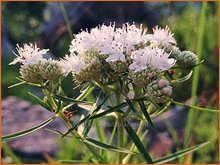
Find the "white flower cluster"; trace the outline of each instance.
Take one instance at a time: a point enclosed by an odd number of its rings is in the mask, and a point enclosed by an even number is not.
[[[38,83],[47,80],[54,80],[63,75],[66,76],[72,72],[75,82],[80,84],[84,82],[94,81],[102,86],[112,85],[117,87],[125,95],[132,97],[130,93],[136,89],[139,91],[142,90],[143,94],[149,95],[153,99],[161,103],[167,100],[172,93],[172,89],[167,81],[166,87],[162,88],[155,88],[156,84],[162,79],[166,79],[165,72],[175,65],[183,69],[190,69],[199,63],[196,55],[189,51],[180,51],[172,34],[167,26],[164,29],[157,26],[153,29],[153,33],[147,33],[147,30],[142,25],[138,27],[134,24],[125,23],[121,28],[117,28],[115,24],[105,25],[104,24],[88,30],[82,31],[74,36],[69,49],[70,54],[59,60],[47,60],[43,58],[43,55],[47,53],[48,49],[39,49],[36,44],[26,44],[22,47],[17,46],[18,55],[10,65],[18,63],[22,64],[20,71],[21,75],[25,80]],[[151,95],[148,94],[150,90]],[[165,91],[169,89],[167,93]]]
[[[90,31],[88,30],[82,31],[78,34],[76,34],[74,39],[72,40],[69,51],[70,51],[70,55],[66,55],[61,62],[66,75],[70,72],[72,72],[77,80],[78,75],[84,74],[84,77],[89,77],[86,74],[86,70],[90,71],[91,81],[95,75],[99,74],[103,71],[104,65],[107,70],[108,74],[115,74],[119,72],[130,72],[131,74],[149,69],[149,66],[154,69],[164,71],[169,69],[175,64],[176,60],[170,57],[170,52],[165,52],[165,47],[175,45],[176,42],[173,36],[168,27],[164,29],[156,27],[153,30],[153,34],[148,34],[146,29],[142,26],[138,27],[134,24],[125,23],[121,28],[116,28],[115,24],[105,25],[101,25],[91,29]],[[95,74],[91,74],[91,70],[95,70]],[[96,66],[100,66],[97,69]],[[103,77],[102,75],[98,77]],[[102,71],[98,71],[101,69]]]
[[[147,30],[142,27],[144,26],[137,27],[133,24],[127,24],[123,24],[122,28],[116,28],[114,23],[109,25],[110,26],[102,25],[94,28],[89,31],[87,30],[75,35],[75,39],[72,40],[70,48],[70,55],[65,57],[65,59],[63,62],[67,73],[72,71],[78,74],[80,70],[97,61],[97,56],[90,57],[89,62],[84,60],[88,58],[90,50],[96,51],[98,55],[103,57],[107,63],[115,62],[120,62],[125,63],[131,61],[129,69],[136,72],[141,71],[147,68],[148,64],[152,64],[156,69],[167,70],[175,64],[175,60],[169,58],[169,54],[164,51],[164,50],[159,48],[158,45],[166,45],[175,44],[175,40],[168,27],[162,29],[157,27],[153,29],[154,34],[147,34]],[[142,48],[137,49],[138,45]]]
[[[21,65],[20,69],[21,77],[27,81],[38,83],[43,82],[43,80],[53,80],[57,78],[61,75],[63,74],[61,68],[60,62],[55,60],[42,58],[44,54],[45,55],[49,50],[50,49],[45,49],[39,50],[41,49],[37,47],[36,42],[35,44],[29,43],[31,44],[24,44],[21,48],[17,43],[17,50],[18,54],[14,53],[17,57],[8,65],[13,65],[17,63],[20,63]]]

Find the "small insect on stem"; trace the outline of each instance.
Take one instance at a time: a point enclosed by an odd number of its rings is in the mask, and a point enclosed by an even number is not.
[[[69,120],[72,118],[74,113],[78,111],[76,110],[70,112],[66,110],[64,110],[63,113],[66,119]]]

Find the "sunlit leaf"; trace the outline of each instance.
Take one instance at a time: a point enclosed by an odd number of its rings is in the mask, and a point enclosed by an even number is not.
[[[84,141],[85,143],[86,141],[86,143],[98,148],[107,150],[111,151],[124,153],[129,154],[137,154],[139,153],[132,152],[126,149],[118,147],[111,145],[106,144],[96,140],[90,138],[86,138]]]
[[[170,82],[175,83],[181,83],[186,81],[192,76],[193,70],[192,70],[189,72],[190,73],[185,76],[178,79],[175,79]]]
[[[35,101],[47,110],[50,111],[52,111],[52,107],[44,101],[35,95],[30,92],[27,93],[33,98],[34,102]]]
[[[92,102],[84,101],[76,99],[70,98],[66,96],[56,95],[53,96],[53,97],[60,100],[65,102],[70,103],[79,104],[77,103],[84,104],[90,104],[88,105],[94,104]]]
[[[201,144],[185,149],[182,150],[168,155],[158,159],[154,160],[154,163],[157,164],[163,164],[171,161],[175,159],[190,153],[199,149],[207,145],[208,144],[210,143],[208,142],[206,142]]]

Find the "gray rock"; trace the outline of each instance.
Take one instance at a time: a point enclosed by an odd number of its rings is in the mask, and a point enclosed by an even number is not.
[[[2,101],[2,134],[5,135],[13,133],[27,129],[32,127],[48,119],[55,115],[49,112],[40,106],[38,105],[33,105],[26,101],[19,99],[15,97],[8,97]],[[9,146],[10,146],[12,150],[27,158],[27,154],[30,157],[43,157],[44,152],[50,155],[54,155],[57,151],[58,147],[57,145],[57,141],[59,137],[48,131],[44,129],[47,128],[55,130],[55,129],[59,130],[63,132],[67,130],[67,128],[61,119],[57,118],[51,123],[45,127],[35,132],[20,138],[7,142]]]

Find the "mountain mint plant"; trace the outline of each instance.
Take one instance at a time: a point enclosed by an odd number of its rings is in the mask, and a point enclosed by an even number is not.
[[[34,100],[49,111],[54,113],[54,117],[47,120],[35,127],[15,134],[3,136],[1,140],[5,141],[13,139],[37,130],[45,126],[59,116],[66,124],[69,129],[65,132],[50,130],[54,133],[62,137],[76,138],[80,141],[87,147],[89,152],[84,153],[90,158],[84,163],[130,163],[133,157],[138,157],[143,158],[142,162],[149,163],[161,163],[167,162],[175,158],[170,159],[165,157],[157,160],[153,160],[147,151],[144,145],[143,130],[144,124],[149,124],[150,128],[156,130],[152,119],[167,110],[170,103],[172,102],[173,84],[183,82],[190,78],[194,67],[200,64],[197,55],[189,51],[179,49],[173,34],[168,27],[162,28],[157,26],[153,29],[153,33],[148,32],[145,27],[127,23],[118,28],[114,23],[109,25],[100,25],[90,30],[86,29],[75,35],[69,48],[69,54],[58,60],[44,58],[44,55],[50,50],[46,49],[41,49],[35,44],[29,43],[22,46],[17,45],[16,58],[9,65],[20,64],[20,72],[19,83],[12,86],[24,84],[36,86],[41,88],[44,94],[44,98],[40,98],[30,93]],[[114,117],[115,123],[115,128],[117,136],[113,130],[111,137],[105,137],[97,139],[92,139],[89,135],[91,123],[110,116]],[[81,94],[75,98],[67,97],[62,89],[62,82],[70,73],[73,79],[73,83],[81,90]],[[87,110],[87,113],[78,120],[75,119],[74,112],[72,107],[76,105],[81,108]],[[100,97],[91,99],[93,92],[95,88],[100,90]],[[140,122],[137,130],[132,127],[132,123],[130,119],[134,119]],[[185,150],[180,154],[183,155],[194,149],[191,148],[186,151]],[[117,156],[113,158],[109,152],[116,152]],[[102,125],[97,125],[96,130],[104,129]],[[103,152],[96,152],[99,150]]]

